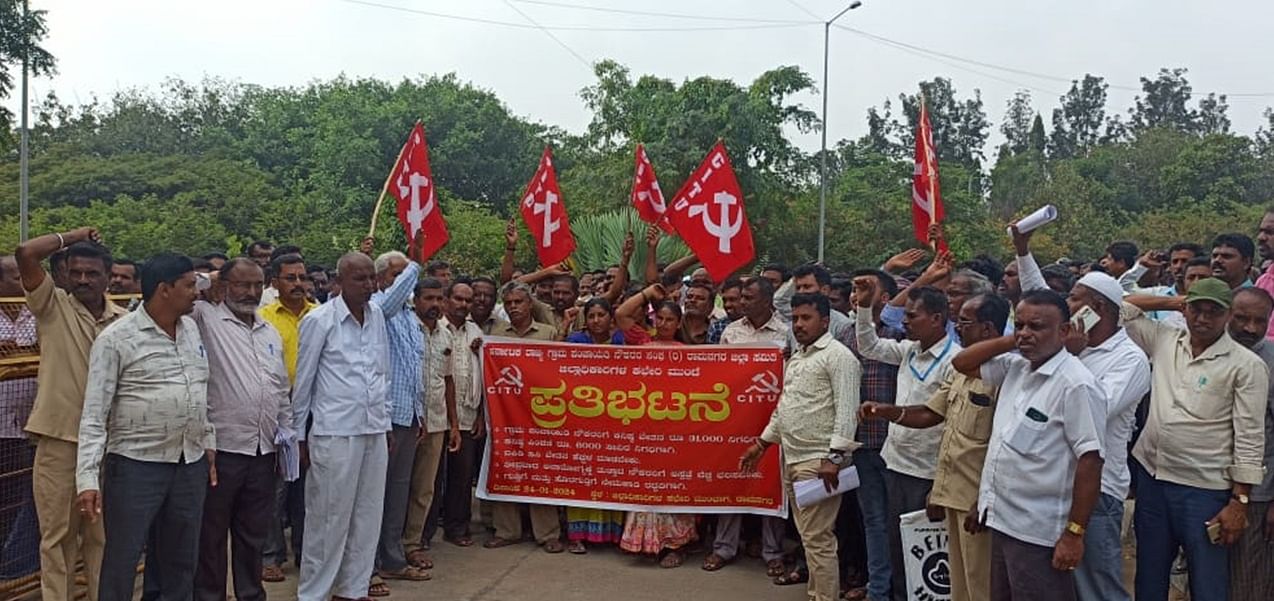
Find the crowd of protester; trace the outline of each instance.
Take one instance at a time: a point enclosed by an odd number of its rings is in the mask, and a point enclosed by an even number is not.
[[[1268,380],[1274,360],[1274,208],[1250,236],[1238,232],[1146,251],[1130,241],[1113,242],[1099,260],[1038,263],[1028,234],[1010,227],[1015,254],[1003,262],[987,255],[959,262],[948,253],[907,248],[882,265],[834,273],[822,265],[768,265],[715,283],[691,256],[666,265],[655,262],[660,230],[648,229],[646,265],[631,269],[636,241],[629,234],[616,266],[578,274],[561,264],[521,273],[514,262],[518,231],[510,223],[502,269],[496,276],[455,274],[446,262],[417,263],[419,242],[375,255],[370,237],[331,270],[308,261],[301,247],[257,241],[242,256],[161,254],[138,263],[113,257],[93,227],[37,236],[0,261],[0,297],[26,297],[0,311],[0,348],[40,348],[34,407],[0,387],[0,430],[6,450],[21,440],[34,448],[31,488],[38,517],[40,586],[45,601],[73,600],[80,560],[90,601],[132,600],[137,563],[145,557],[144,598],[223,600],[257,601],[265,598],[263,583],[286,581],[295,563],[301,601],[390,596],[390,582],[430,580],[432,544],[497,548],[533,541],[550,555],[612,545],[671,569],[702,553],[702,570],[763,569],[776,585],[806,584],[811,599],[908,600],[899,516],[918,511],[946,524],[952,599],[1166,599],[1174,566],[1185,565],[1192,600],[1274,600],[1274,484],[1267,469],[1274,446]],[[769,425],[740,456],[740,470],[752,470],[773,445],[782,448],[784,484],[816,477],[833,486],[842,467],[857,466],[858,489],[803,508],[792,504],[792,518],[631,512],[492,502],[472,512],[486,429],[479,357],[484,336],[606,345],[778,344],[787,354],[782,396]],[[1135,574],[1127,588],[1122,551],[1135,539]],[[17,522],[6,514],[0,538]]]

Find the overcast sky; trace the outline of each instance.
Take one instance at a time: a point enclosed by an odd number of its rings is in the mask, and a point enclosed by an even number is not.
[[[590,118],[577,92],[593,81],[587,62],[613,57],[636,74],[653,74],[678,81],[703,74],[746,82],[777,65],[799,65],[822,83],[822,24],[760,28],[748,19],[814,21],[810,13],[827,19],[849,3],[841,0],[753,0],[683,1],[551,0],[560,4],[723,18],[719,20],[674,18],[575,9],[519,0],[367,0],[287,0],[220,0],[213,2],[141,0],[31,0],[32,8],[47,9],[50,34],[44,45],[58,58],[58,75],[33,81],[34,95],[55,91],[66,102],[84,102],[132,87],[153,87],[169,76],[195,81],[210,76],[263,85],[297,85],[342,74],[390,79],[447,72],[494,92],[518,115],[580,132]],[[1139,87],[1138,78],[1164,67],[1187,67],[1196,93],[1267,94],[1260,97],[1230,97],[1230,116],[1238,133],[1250,134],[1261,124],[1264,107],[1274,104],[1274,36],[1268,35],[1274,4],[1266,0],[1232,0],[1212,3],[1169,0],[962,0],[866,0],[838,22],[890,39],[953,56],[1067,80],[1088,72],[1104,76],[1114,86]],[[1028,87],[1046,120],[1069,83],[944,59],[948,64],[835,28],[831,35],[830,139],[861,136],[867,108],[938,74],[952,78],[962,97],[979,88],[996,128],[1013,91]],[[544,31],[410,13],[384,5],[515,24],[579,29],[553,32],[560,44]],[[753,29],[702,31],[594,31],[587,28],[694,28],[735,26]],[[1108,110],[1124,112],[1137,92],[1111,89]],[[818,135],[795,137],[802,148],[817,149]],[[798,100],[817,111],[821,99],[810,94]],[[17,109],[17,90],[7,105]]]

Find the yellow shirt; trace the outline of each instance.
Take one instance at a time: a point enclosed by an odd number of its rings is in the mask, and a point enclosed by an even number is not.
[[[299,327],[302,320],[310,311],[318,307],[318,303],[307,302],[300,314],[295,314],[284,306],[278,299],[259,309],[260,316],[277,329],[282,339],[283,357],[290,383],[295,383],[299,342]]]
[[[998,394],[996,388],[988,385],[979,378],[971,378],[952,369],[948,378],[926,404],[929,409],[945,417],[930,503],[966,512],[977,500],[981,477],[989,443]]]
[[[101,318],[94,318],[85,306],[68,293],[54,286],[52,277],[46,275],[41,284],[34,289],[26,292],[27,308],[35,315],[43,369],[39,370],[36,400],[25,429],[30,433],[70,442],[77,442],[86,387],[90,349],[97,335],[109,324],[129,312],[112,302],[107,301]]]

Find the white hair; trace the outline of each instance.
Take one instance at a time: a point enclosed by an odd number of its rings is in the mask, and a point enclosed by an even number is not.
[[[400,259],[405,262],[408,262],[406,255],[398,251],[388,251],[376,257],[374,264],[374,272],[378,275],[386,271],[389,267],[391,260],[396,259]]]

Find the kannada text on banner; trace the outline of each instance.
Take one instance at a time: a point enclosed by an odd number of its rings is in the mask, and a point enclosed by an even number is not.
[[[486,499],[638,511],[786,515],[777,453],[768,453],[755,474],[739,473],[738,458],[766,425],[782,391],[782,350],[773,346],[592,346],[492,338],[484,342],[484,385],[487,395],[490,432],[478,495]]]

